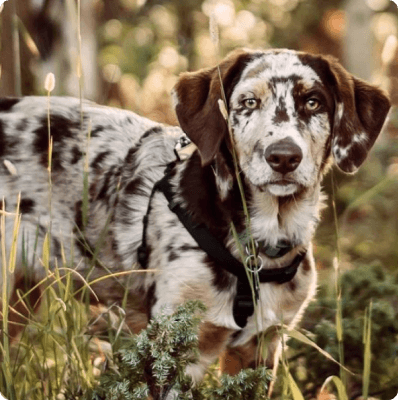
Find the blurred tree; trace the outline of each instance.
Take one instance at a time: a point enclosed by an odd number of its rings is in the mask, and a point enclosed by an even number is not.
[[[375,67],[375,63],[373,59],[373,36],[370,28],[373,12],[365,1],[347,0],[344,7],[347,23],[347,27],[344,42],[344,61],[347,68],[350,72],[363,79],[369,80]]]
[[[25,47],[22,47],[22,53],[21,50],[19,28],[18,29],[19,22],[18,17],[23,18],[28,14],[29,9],[23,5],[22,0],[16,0],[3,5],[4,7],[1,20],[2,24],[1,45],[2,52],[1,59],[1,85],[0,94],[3,96],[19,96],[32,86],[28,79],[33,77],[27,67],[21,63],[21,52],[28,60],[31,58]]]
[[[20,78],[18,75],[19,71],[15,67],[19,53],[19,47],[17,41],[18,37],[16,37],[17,32],[15,28],[16,22],[16,16],[15,3],[8,2],[4,7],[2,14],[2,25],[1,46],[2,50],[1,65],[1,95],[4,96],[20,95],[21,90],[20,87]]]

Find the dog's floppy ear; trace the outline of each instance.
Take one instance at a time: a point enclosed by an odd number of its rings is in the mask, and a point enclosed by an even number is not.
[[[336,100],[336,106],[333,131],[332,152],[338,166],[341,170],[348,173],[352,173],[356,171],[364,161],[369,151],[375,142],[383,126],[390,108],[390,103],[388,98],[383,91],[351,75],[334,59],[328,58],[329,65],[336,80],[336,88],[335,92]]]
[[[198,147],[203,165],[207,165],[211,163],[219,149],[221,143],[228,133],[227,125],[219,109],[218,100],[222,99],[222,95],[219,74],[217,68],[210,68],[195,72],[182,74],[179,80],[173,90],[173,95],[175,103],[175,109],[180,125],[183,130],[194,143]],[[221,62],[219,66],[224,89],[228,101],[233,89],[240,77],[243,70],[254,54],[248,51],[242,50],[236,50]]]

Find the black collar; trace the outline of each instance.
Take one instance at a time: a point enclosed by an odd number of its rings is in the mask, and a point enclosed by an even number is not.
[[[279,258],[285,255],[295,248],[294,247],[291,242],[281,239],[277,243],[274,247],[270,245],[264,241],[256,241],[258,253],[263,253],[268,257],[272,259]],[[251,240],[250,233],[246,230],[238,234],[238,239],[243,249],[247,246],[250,246]]]
[[[146,245],[146,233],[148,217],[151,206],[151,199],[156,191],[162,192],[167,199],[170,210],[176,214],[181,222],[198,244],[200,248],[204,251],[222,267],[223,269],[237,277],[238,282],[237,287],[237,293],[234,300],[233,313],[235,321],[242,329],[246,324],[247,318],[254,313],[254,304],[259,298],[258,287],[253,284],[254,280],[258,279],[260,283],[267,283],[272,282],[280,284],[286,283],[293,279],[301,262],[307,253],[299,253],[294,259],[290,265],[281,268],[263,269],[254,273],[250,271],[228,251],[225,247],[208,229],[204,224],[194,224],[188,212],[179,204],[174,201],[174,195],[171,189],[170,180],[169,167],[163,178],[155,184],[149,201],[147,213],[144,217],[143,237],[142,243],[138,250],[138,259],[142,267],[146,268],[148,253]],[[281,245],[280,250],[271,252],[276,257],[280,257],[292,249],[289,246]]]

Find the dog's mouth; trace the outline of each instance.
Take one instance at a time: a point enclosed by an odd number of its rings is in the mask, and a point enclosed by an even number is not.
[[[266,183],[258,186],[261,192],[268,192],[275,196],[286,196],[291,195],[299,191],[302,186],[296,181],[292,179],[283,178],[281,179],[273,180]]]
[[[267,185],[277,185],[284,186],[290,184],[298,184],[295,180],[291,179],[282,178],[284,179],[275,180],[268,182]]]

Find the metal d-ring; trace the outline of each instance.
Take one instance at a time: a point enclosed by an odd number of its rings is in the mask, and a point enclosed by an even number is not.
[[[246,259],[245,263],[248,269],[253,273],[257,273],[261,271],[263,267],[263,260],[260,256],[256,256],[252,254],[246,258]],[[257,265],[250,260],[252,260],[254,261],[257,257]]]
[[[253,255],[251,252],[248,244],[246,244],[245,247],[245,251],[246,253],[249,257]],[[253,241],[255,246],[255,251],[256,256],[258,254],[259,246],[258,242],[256,240]]]

